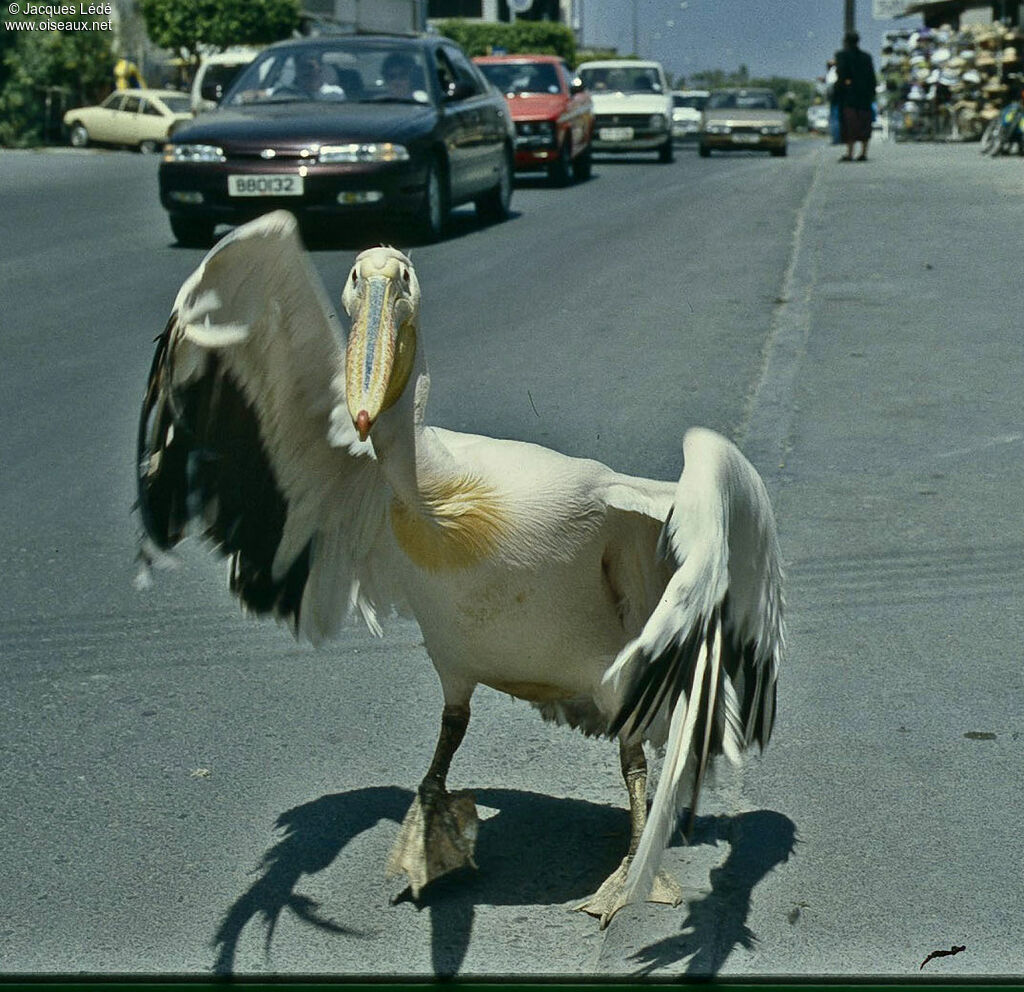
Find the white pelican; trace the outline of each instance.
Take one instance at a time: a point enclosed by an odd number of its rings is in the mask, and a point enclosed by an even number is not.
[[[708,758],[722,753],[734,761],[749,744],[766,745],[774,719],[777,671],[783,646],[781,571],[773,513],[762,480],[733,444],[706,429],[689,430],[683,442],[684,470],[677,484],[622,475],[603,465],[521,442],[464,434],[426,425],[428,382],[418,323],[420,291],[413,265],[401,251],[379,246],[358,255],[340,299],[351,320],[347,341],[288,212],[274,212],[239,228],[214,247],[180,289],[154,359],[140,423],[138,476],[144,563],[182,539],[192,522],[230,558],[229,585],[248,611],[275,614],[315,644],[333,636],[353,608],[375,633],[393,608],[415,616],[444,694],[437,748],[392,850],[388,872],[407,875],[415,899],[430,880],[472,861],[478,819],[470,793],[448,793],[445,778],[469,723],[471,696],[481,684],[531,702],[545,718],[618,740],[632,819],[629,850],[616,872],[579,908],[607,922],[622,905],[645,898],[678,905],[682,890],[658,864],[685,802],[693,814]],[[667,746],[663,771],[648,815],[644,742]]]

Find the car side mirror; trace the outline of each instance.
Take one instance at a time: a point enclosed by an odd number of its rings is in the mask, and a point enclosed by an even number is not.
[[[203,99],[215,103],[219,103],[223,93],[223,88],[221,84],[217,83],[205,83],[201,85],[200,92]]]
[[[570,87],[571,94],[577,94],[584,91],[585,87],[581,79],[578,77],[572,80]]]

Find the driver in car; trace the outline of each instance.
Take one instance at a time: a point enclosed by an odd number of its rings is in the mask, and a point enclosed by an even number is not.
[[[311,98],[345,99],[344,89],[335,83],[330,83],[326,81],[323,67],[319,59],[312,55],[303,55],[296,59],[293,82],[280,84],[271,91],[270,95],[285,95],[298,92]]]

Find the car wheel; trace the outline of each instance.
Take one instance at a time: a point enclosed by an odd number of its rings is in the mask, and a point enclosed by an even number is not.
[[[90,138],[87,130],[81,123],[77,122],[71,126],[69,137],[69,142],[72,147],[79,148],[85,148],[89,143]]]
[[[671,135],[659,149],[658,156],[659,162],[666,164],[674,162],[674,144]]]
[[[414,227],[417,238],[426,243],[433,243],[441,238],[447,223],[449,207],[449,194],[445,170],[439,157],[428,164],[423,200],[418,211],[414,216]]]
[[[139,152],[145,154],[152,154],[158,151],[159,145],[157,141],[153,140],[144,140],[139,145]]]
[[[702,144],[701,143],[698,147],[699,156],[705,158],[710,156],[710,148]]]
[[[210,246],[213,241],[215,222],[199,218],[186,217],[171,214],[169,218],[171,229],[179,245],[190,248],[205,248]]]
[[[568,185],[572,178],[571,152],[570,141],[568,137],[562,142],[557,159],[548,166],[548,177],[551,184],[560,187]]]
[[[475,208],[480,219],[489,223],[494,223],[502,221],[508,217],[512,192],[512,163],[511,154],[506,147],[499,168],[499,176],[497,184],[483,196],[475,200]]]
[[[588,146],[583,152],[579,153],[573,161],[573,174],[575,182],[583,182],[590,178],[592,170],[592,149]]]

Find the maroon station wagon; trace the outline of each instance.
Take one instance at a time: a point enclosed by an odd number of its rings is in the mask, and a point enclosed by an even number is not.
[[[590,95],[560,57],[540,54],[480,56],[473,59],[490,83],[505,96],[516,130],[515,164],[518,171],[546,170],[551,181],[556,185],[587,179],[591,171],[591,141],[594,125],[594,114]]]

